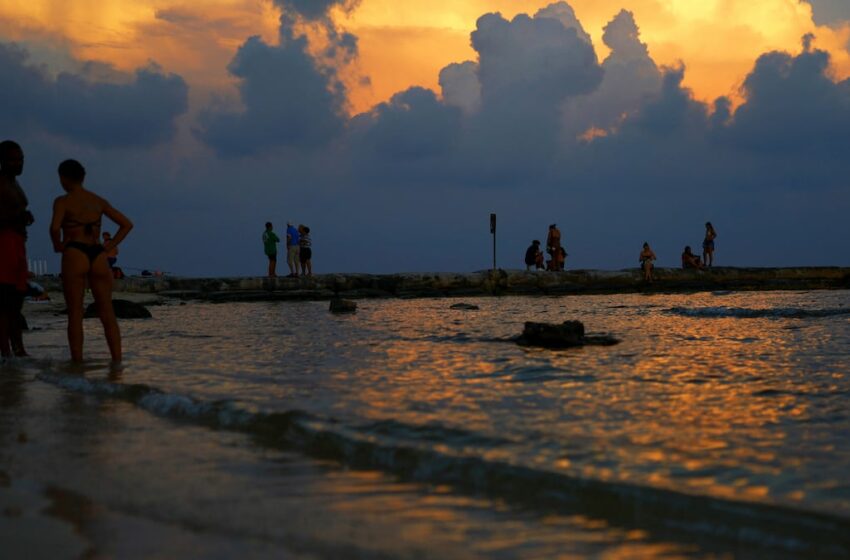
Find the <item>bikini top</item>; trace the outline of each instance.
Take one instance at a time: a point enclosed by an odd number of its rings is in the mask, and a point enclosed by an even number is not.
[[[81,222],[76,220],[70,219],[63,222],[63,227],[83,227],[86,234],[93,234],[94,227],[101,227],[101,219],[100,217],[95,220],[90,222]]]

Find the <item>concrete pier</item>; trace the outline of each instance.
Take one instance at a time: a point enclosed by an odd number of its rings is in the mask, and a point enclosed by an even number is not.
[[[701,271],[659,268],[655,270],[656,281],[650,285],[644,282],[638,268],[618,271],[574,270],[555,272],[513,270],[483,271],[471,273],[406,273],[379,275],[369,274],[327,274],[298,278],[235,277],[231,278],[133,277],[115,282],[115,292],[155,294],[165,297],[226,302],[231,301],[324,300],[336,297],[351,299],[396,297],[403,298],[426,297],[452,297],[498,295],[547,295],[652,292],[662,293],[733,290],[797,290],[850,289],[850,267],[760,268],[719,267]],[[57,277],[42,277],[37,280],[50,291],[61,291],[61,284]]]

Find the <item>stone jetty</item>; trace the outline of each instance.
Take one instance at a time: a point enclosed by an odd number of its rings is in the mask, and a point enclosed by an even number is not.
[[[219,302],[293,300],[315,300],[381,298],[462,297],[515,295],[565,295],[623,293],[664,293],[710,291],[797,290],[850,289],[850,268],[831,267],[781,268],[748,268],[719,267],[701,271],[656,268],[654,272],[657,281],[646,284],[637,268],[618,271],[574,270],[555,272],[512,270],[484,271],[469,273],[330,274],[299,278],[236,277],[232,278],[130,277],[115,282],[115,292],[154,294],[165,297]],[[39,277],[38,281],[50,291],[61,291],[61,285],[56,277]]]

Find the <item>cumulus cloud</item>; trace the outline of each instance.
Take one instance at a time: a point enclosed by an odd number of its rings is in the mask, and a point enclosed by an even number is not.
[[[850,79],[835,83],[829,76],[829,54],[824,51],[811,49],[811,37],[804,37],[804,50],[796,56],[781,52],[773,52],[762,55],[757,61],[754,69],[744,82],[743,91],[746,101],[738,109],[724,139],[746,149],[772,154],[807,153],[818,156],[845,157],[850,145]]]
[[[850,4],[845,0],[806,0],[812,5],[814,18],[815,22],[820,25],[835,25],[844,22],[850,21]]]
[[[351,0],[276,0],[275,4],[282,9],[278,45],[269,45],[256,36],[250,38],[241,46],[228,67],[230,74],[237,80],[241,109],[210,107],[201,112],[196,136],[224,156],[246,156],[281,147],[312,149],[328,144],[342,129],[345,121],[346,89],[338,74],[338,66],[349,63],[357,55],[357,38],[349,33],[340,31],[328,16],[332,8],[350,9],[357,4]],[[302,27],[311,25],[326,45],[322,53],[312,52],[309,37]]]
[[[610,54],[603,62],[604,77],[598,88],[589,94],[569,101],[564,110],[565,134],[570,137],[582,136],[589,139],[595,135],[611,133],[661,90],[661,72],[649,55],[647,47],[640,39],[638,27],[631,12],[623,10],[604,27],[603,41],[610,50]]]
[[[0,99],[4,110],[0,116],[0,126],[32,126],[66,138],[102,148],[150,146],[172,139],[175,132],[175,119],[187,111],[188,86],[180,76],[165,73],[154,64],[138,69],[131,75],[120,73],[102,64],[85,65],[80,73],[61,72],[54,78],[42,67],[29,64],[27,51],[10,44],[0,44],[0,73],[5,77]]]
[[[462,109],[469,114],[477,112],[480,107],[481,99],[481,86],[477,74],[477,63],[470,61],[460,63],[452,63],[441,70],[439,77],[443,100],[448,104]]]

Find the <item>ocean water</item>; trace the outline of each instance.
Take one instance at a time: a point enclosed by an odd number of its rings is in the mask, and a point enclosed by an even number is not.
[[[541,297],[470,298],[480,310],[451,310],[457,299],[363,300],[355,315],[330,315],[326,302],[280,303],[172,303],[151,308],[153,320],[122,322],[126,365],[117,375],[104,366],[108,356],[97,321],[87,322],[89,368],[83,375],[67,371],[63,317],[42,315],[26,342],[38,359],[21,367],[28,382],[58,388],[72,400],[57,404],[98,427],[85,437],[58,427],[42,457],[26,467],[34,473],[132,516],[198,529],[220,544],[208,550],[188,547],[196,557],[275,557],[284,548],[293,556],[326,558],[839,557],[850,552],[850,291],[814,291]],[[619,345],[554,351],[520,347],[512,341],[528,320],[553,322],[580,319],[591,333],[609,333],[622,341]]]

